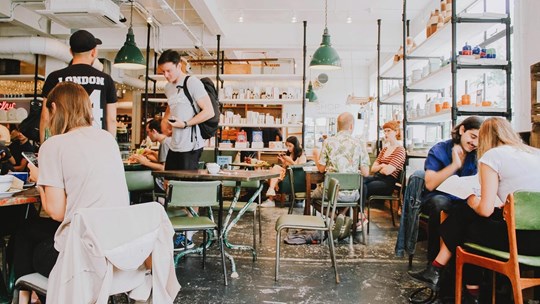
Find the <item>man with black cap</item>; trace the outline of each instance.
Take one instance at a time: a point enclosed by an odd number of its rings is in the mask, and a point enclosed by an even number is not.
[[[42,95],[44,99],[44,104],[49,93],[58,83],[66,81],[74,82],[82,85],[85,89],[90,97],[92,104],[94,125],[109,131],[115,138],[116,134],[116,103],[117,99],[115,86],[111,77],[107,74],[95,69],[92,65],[96,59],[98,54],[96,46],[102,44],[101,40],[97,39],[89,32],[85,30],[78,30],[71,35],[70,40],[70,51],[73,57],[71,64],[67,67],[49,74],[44,84],[42,91]],[[42,106],[40,125],[40,141],[43,142],[45,138],[45,127],[49,119],[47,110]]]

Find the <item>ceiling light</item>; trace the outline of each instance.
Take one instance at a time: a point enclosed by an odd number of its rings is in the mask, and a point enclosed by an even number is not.
[[[146,19],[147,23],[151,23],[149,24],[153,23],[153,18],[150,14]]]
[[[291,23],[297,23],[297,17],[295,16],[294,15],[291,19]]]
[[[348,16],[346,20],[347,25],[348,24],[351,24],[352,22],[352,17],[350,16]]]
[[[133,1],[131,1],[131,13],[130,26],[128,32],[126,36],[126,40],[123,46],[119,51],[116,56],[114,60],[114,66],[118,68],[123,69],[133,70],[142,69],[146,68],[146,62],[139,48],[137,47],[132,27],[133,15]]]
[[[322,41],[319,48],[315,52],[310,63],[310,68],[320,69],[333,70],[341,69],[341,63],[340,58],[336,50],[331,46],[330,37],[327,26],[327,14],[328,10],[327,5],[327,0],[325,0],[325,27],[322,38]]]

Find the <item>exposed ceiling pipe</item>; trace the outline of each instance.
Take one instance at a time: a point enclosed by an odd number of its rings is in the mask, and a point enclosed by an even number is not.
[[[72,57],[69,46],[55,39],[42,37],[0,37],[0,54],[5,54],[9,55],[18,54],[37,54],[49,56],[58,59],[67,63],[71,61]],[[97,70],[102,70],[103,66],[99,60],[95,60],[93,65]]]
[[[194,43],[194,47],[199,50],[203,52],[207,56],[211,56],[210,52],[202,45],[202,41],[197,37],[185,23],[182,18],[180,18],[166,0],[159,0],[161,8],[169,13],[170,16],[177,20],[172,23],[174,25],[179,25],[192,41]]]

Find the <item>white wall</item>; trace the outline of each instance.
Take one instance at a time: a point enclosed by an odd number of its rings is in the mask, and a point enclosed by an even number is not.
[[[530,118],[531,110],[530,66],[540,61],[540,34],[537,29],[540,28],[540,18],[537,17],[540,10],[540,1],[536,0],[520,0],[515,2],[514,27],[514,37],[513,54],[515,97],[513,110],[514,114],[512,122],[516,131],[531,131],[531,122]]]

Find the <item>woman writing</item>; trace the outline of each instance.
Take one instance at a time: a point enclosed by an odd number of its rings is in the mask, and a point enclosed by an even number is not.
[[[61,82],[49,94],[45,106],[50,118],[48,127],[52,135],[40,148],[39,159],[39,169],[32,164],[28,164],[30,171],[30,179],[37,182],[43,208],[51,218],[39,218],[17,233],[14,251],[14,266],[16,278],[36,271],[48,277],[59,255],[63,251],[73,215],[80,208],[120,207],[129,205],[129,197],[122,162],[116,141],[108,132],[92,127],[92,115],[91,102],[84,88],[78,84],[67,82]],[[28,303],[28,292],[21,291],[20,303]]]
[[[294,136],[291,136],[286,139],[285,145],[286,143],[287,153],[278,155],[278,160],[282,165],[276,165],[270,170],[280,174],[279,177],[270,179],[268,191],[266,192],[267,200],[261,204],[261,207],[274,207],[275,203],[274,198],[276,194],[276,190],[278,183],[284,179],[286,173],[286,169],[289,165],[302,164],[306,162],[306,157],[300,144],[298,138]]]
[[[508,195],[518,190],[540,191],[540,150],[524,144],[518,134],[513,131],[509,122],[499,117],[486,119],[479,131],[479,144],[478,148],[479,164],[479,178],[481,189],[481,198],[474,195],[468,196],[467,203],[450,210],[448,218],[441,224],[440,231],[443,241],[438,254],[432,264],[422,271],[408,273],[414,278],[425,283],[433,289],[438,289],[439,278],[441,269],[447,264],[455,252],[456,247],[468,241],[492,248],[507,251],[508,247],[507,227],[503,217],[503,208]],[[518,247],[518,253],[528,255],[540,255],[540,233],[528,231],[517,231]],[[474,302],[478,300],[480,278],[476,276],[479,271],[465,273],[465,281],[468,285],[465,295]]]
[[[395,188],[396,184],[399,180],[400,173],[402,172],[406,157],[406,151],[400,143],[399,140],[401,137],[399,125],[399,121],[389,121],[383,125],[383,129],[385,138],[386,145],[381,151],[371,168],[371,173],[373,176],[364,177],[365,190],[366,189],[363,202],[372,195],[390,195]]]

